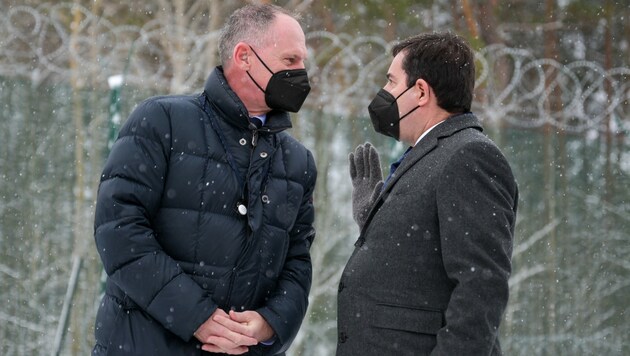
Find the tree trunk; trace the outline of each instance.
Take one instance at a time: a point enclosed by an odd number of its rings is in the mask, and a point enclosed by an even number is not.
[[[75,174],[74,192],[75,192],[73,227],[73,258],[83,258],[85,247],[85,238],[86,234],[84,214],[85,187],[84,176],[85,171],[84,160],[84,143],[83,106],[81,94],[83,84],[80,79],[84,74],[82,71],[81,64],[77,62],[73,56],[70,56],[70,64],[71,76],[70,81],[72,97],[72,114],[75,137],[74,148]],[[83,20],[82,14],[78,7],[72,9],[73,18],[72,29],[70,41],[70,48],[76,47],[78,41],[80,24]],[[82,329],[78,327],[80,315],[76,311],[72,313],[71,330],[72,340],[80,340],[83,333]],[[72,342],[70,354],[75,355],[79,355],[81,351],[79,342]],[[65,320],[60,320],[59,323],[65,323]],[[69,305],[74,305],[71,301]],[[63,349],[63,343],[60,348]]]
[[[553,132],[554,128],[550,123],[545,123],[544,128],[544,135],[543,180],[546,204],[545,225],[556,219],[555,187],[556,167]],[[553,340],[558,331],[556,320],[557,290],[557,270],[558,266],[556,253],[558,243],[555,229],[549,235],[548,241],[547,264],[547,269],[549,272],[547,284],[548,294],[545,313],[546,317],[546,333]],[[557,35],[554,28],[544,32],[544,46],[545,58],[557,59]],[[545,0],[545,10],[546,14],[545,19],[550,22],[555,21],[555,0]],[[555,68],[550,68],[545,77],[545,87],[548,91],[550,86],[555,84],[556,76],[550,75],[553,70],[555,74]],[[555,112],[557,107],[555,98],[556,90],[549,94],[548,109],[551,114]],[[545,348],[545,355],[557,355],[558,351],[555,342],[551,341]]]
[[[462,0],[462,7],[463,13],[469,33],[472,38],[478,38],[478,34],[477,25],[474,14],[473,9],[469,1],[470,0]]]
[[[490,44],[503,44],[504,42],[497,32],[498,24],[496,13],[498,6],[497,0],[484,0],[477,3],[479,27],[479,35],[483,46],[486,46]]]
[[[605,203],[610,203],[614,192],[614,179],[612,169],[613,134],[611,126],[612,122],[612,113],[606,116],[604,124],[605,126],[605,164],[604,177],[605,181],[604,200]],[[604,6],[605,19],[606,23],[604,37],[604,70],[609,71],[613,65],[613,43],[612,20],[613,5],[610,0],[606,0]],[[609,100],[609,102],[614,95],[610,80],[605,80],[604,89]]]

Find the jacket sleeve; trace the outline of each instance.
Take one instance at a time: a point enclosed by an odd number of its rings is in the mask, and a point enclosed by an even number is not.
[[[314,218],[313,193],[315,188],[316,174],[315,164],[311,153],[307,151],[306,163],[307,165],[305,171],[307,176],[301,203],[295,224],[289,233],[289,247],[283,270],[279,278],[275,294],[271,297],[265,306],[257,310],[267,321],[276,333],[276,341],[271,347],[269,353],[274,354],[286,351],[297,334],[308,307],[308,297],[310,290],[312,278],[312,268],[310,254],[310,250],[315,234],[315,230],[313,226]]]
[[[106,162],[99,187],[95,215],[95,242],[107,275],[129,298],[166,328],[184,340],[189,340],[197,327],[209,317],[216,307],[211,298],[202,288],[183,272],[176,262],[161,249],[152,227],[152,220],[159,208],[169,161],[171,133],[169,114],[161,104],[149,99],[137,107],[122,128]]]
[[[455,355],[459,354],[490,355],[497,341],[498,330],[508,299],[508,281],[511,271],[511,258],[517,199],[517,187],[510,168],[502,153],[490,142],[468,144],[453,154],[446,166],[437,191],[437,205],[443,262],[448,278],[455,285],[445,313],[445,326],[437,333],[437,345],[431,355]]]

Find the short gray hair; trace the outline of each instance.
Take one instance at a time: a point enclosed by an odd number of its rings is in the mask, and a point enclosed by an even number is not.
[[[241,42],[245,42],[255,47],[261,47],[265,45],[265,37],[277,14],[282,13],[290,16],[299,21],[299,15],[288,11],[278,6],[271,4],[251,4],[238,9],[232,13],[221,30],[219,40],[219,54],[222,65],[226,65],[231,58],[233,50],[237,43]]]

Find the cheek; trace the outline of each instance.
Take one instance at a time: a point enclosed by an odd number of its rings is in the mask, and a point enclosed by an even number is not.
[[[398,105],[401,116],[407,113],[418,105],[418,103],[417,98],[414,93],[408,92],[401,96],[398,100]]]
[[[408,101],[402,97],[397,100],[397,105],[399,117],[401,117],[407,113],[408,111],[409,105]]]

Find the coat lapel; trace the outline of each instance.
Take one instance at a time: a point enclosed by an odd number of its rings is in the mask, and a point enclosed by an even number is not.
[[[427,154],[437,147],[439,139],[452,136],[457,132],[469,128],[476,128],[482,131],[482,127],[473,113],[467,113],[449,117],[443,122],[432,130],[415,146],[411,150],[397,169],[384,189],[381,196],[385,196],[393,187],[401,176]]]
[[[368,217],[368,222],[377,208],[388,195],[402,175],[416,164],[420,160],[431,151],[436,148],[440,139],[451,136],[460,131],[469,128],[474,128],[483,131],[483,129],[475,115],[470,112],[465,114],[459,114],[448,118],[443,122],[428,133],[407,155],[400,165],[396,170],[383,190]]]
[[[381,193],[381,197],[386,196],[402,175],[415,163],[436,147],[438,142],[436,136],[431,136],[427,135],[419,144],[412,148],[400,165],[392,175]]]
[[[416,164],[420,160],[430,152],[437,147],[440,139],[451,136],[464,129],[473,128],[483,132],[483,129],[475,115],[471,113],[453,115],[448,118],[442,123],[429,132],[407,155],[400,165],[396,170],[372,207],[365,223],[360,233],[359,238],[355,244],[357,247],[362,245],[364,241],[364,232],[374,216],[402,175]]]

